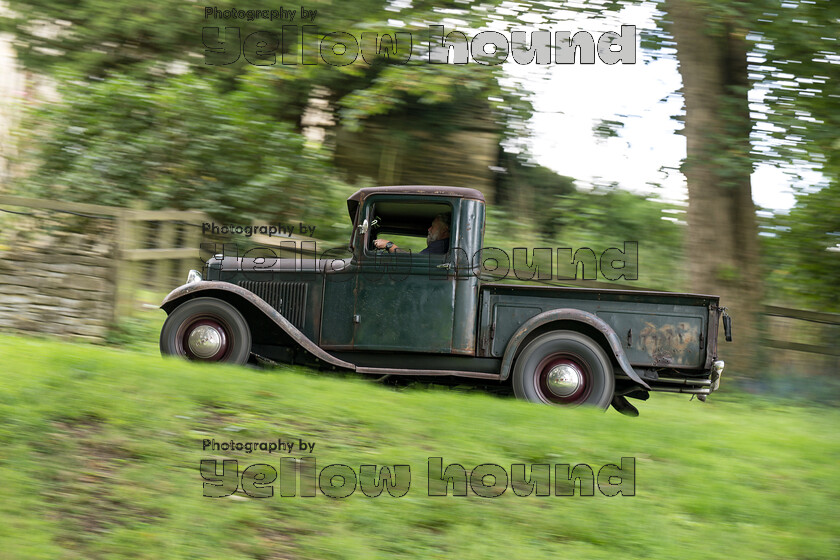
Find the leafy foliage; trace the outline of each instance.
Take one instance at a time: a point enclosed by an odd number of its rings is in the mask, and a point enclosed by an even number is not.
[[[823,166],[824,171],[836,177],[840,171],[840,158],[837,141],[840,124],[840,98],[835,90],[840,77],[840,60],[837,42],[837,23],[840,18],[840,4],[827,0],[792,0],[781,3],[765,1],[752,6],[754,23],[749,29],[755,46],[748,67],[754,86],[756,101],[752,107],[756,124],[755,136],[762,153],[767,157],[796,161],[809,161]]]
[[[21,187],[27,192],[61,199],[125,206],[142,199],[149,208],[200,209],[219,219],[248,221],[252,219],[315,219],[337,208],[334,197],[347,191],[331,170],[327,155],[310,145],[289,124],[265,118],[276,100],[259,79],[244,81],[240,89],[222,95],[207,81],[188,74],[152,84],[122,74],[83,85],[69,84],[62,90],[63,104],[35,109],[30,117],[31,123],[48,122],[38,129],[41,164]]]
[[[840,98],[836,90],[840,75],[840,58],[838,54],[837,23],[840,19],[840,4],[826,0],[804,1],[796,0],[782,3],[763,3],[753,31],[756,45],[749,67],[754,83],[754,142],[761,158],[774,160],[789,169],[810,165],[819,169],[829,184],[822,188],[803,189],[797,196],[796,206],[788,213],[779,213],[771,222],[773,236],[766,239],[767,261],[770,271],[769,281],[777,297],[813,308],[840,312],[840,289],[836,283],[840,273],[840,255],[837,244],[840,239],[840,136]]]
[[[365,117],[387,113],[406,104],[433,105],[449,103],[458,98],[499,99],[492,104],[499,123],[505,130],[519,130],[530,115],[530,104],[520,98],[513,86],[500,87],[501,67],[476,64],[462,65],[429,65],[426,44],[430,24],[438,24],[446,17],[458,17],[460,30],[483,27],[495,16],[501,0],[467,8],[455,2],[417,2],[400,8],[385,0],[364,0],[356,3],[319,2],[317,19],[308,23],[295,18],[291,23],[299,29],[311,22],[317,32],[285,34],[278,53],[290,54],[296,65],[286,67],[278,56],[271,65],[259,67],[269,73],[281,68],[281,77],[295,76],[289,94],[280,97],[292,98],[282,115],[298,125],[308,98],[315,88],[324,88],[350,127],[358,127]],[[204,17],[204,7],[171,0],[149,5],[123,2],[103,4],[100,0],[60,0],[56,2],[10,0],[12,15],[0,19],[0,28],[15,33],[17,53],[27,68],[61,77],[71,74],[105,78],[116,72],[148,81],[164,79],[169,68],[180,66],[199,75],[222,78],[227,89],[237,89],[248,65],[245,54],[231,65],[205,65],[201,27],[218,27],[224,36],[224,26],[238,26],[241,43],[254,31],[281,33],[279,22],[216,19]],[[332,32],[350,33],[360,41],[363,33],[394,36],[396,31],[413,34],[413,54],[408,64],[380,52],[374,56],[370,47],[351,64],[336,66],[324,63],[321,37]],[[230,0],[213,3],[219,11],[242,7]],[[318,64],[301,64],[303,53],[308,53]],[[239,49],[239,45],[226,44],[225,49]],[[524,13],[531,3],[523,3]]]
[[[338,125],[363,130],[366,119],[382,115],[406,115],[419,124],[435,131],[465,128],[471,124],[456,115],[467,105],[490,117],[509,140],[523,134],[532,108],[511,85],[500,86],[501,67],[478,65],[429,65],[421,41],[428,37],[428,25],[457,14],[464,29],[481,27],[494,16],[499,0],[476,9],[455,3],[419,2],[400,8],[385,0],[319,3],[314,33],[285,37],[281,52],[318,54],[320,37],[335,30],[354,34],[410,32],[415,36],[413,59],[406,66],[379,54],[342,67],[324,63],[283,65],[279,54],[273,66],[250,66],[243,55],[234,65],[205,65],[201,27],[239,26],[242,41],[254,31],[281,31],[278,22],[206,19],[202,7],[169,0],[151,5],[122,2],[103,4],[101,0],[9,1],[11,12],[0,19],[0,27],[15,34],[15,46],[24,67],[57,79],[62,101],[36,108],[28,120],[22,141],[38,148],[30,166],[34,171],[16,188],[28,194],[122,205],[138,203],[151,207],[196,208],[226,219],[303,217],[318,219],[333,211],[347,190],[331,162],[331,145],[318,149],[303,138],[304,117],[311,99],[325,99],[340,119]],[[213,4],[220,10],[242,7],[226,0]],[[402,27],[390,24],[398,16]]]
[[[776,214],[765,222],[765,248],[769,282],[777,299],[824,311],[840,313],[840,288],[837,281],[840,276],[840,184],[834,183],[810,194],[803,193],[798,196],[796,206],[789,212]]]
[[[638,241],[639,286],[655,288],[673,291],[688,287],[684,271],[685,256],[683,252],[684,236],[684,208],[674,204],[662,202],[655,196],[646,196],[611,187],[598,187],[589,192],[575,192],[559,197],[554,209],[561,217],[558,238],[564,247],[591,247],[597,254],[611,247],[623,248],[625,242]]]
[[[570,180],[568,189],[559,189],[552,195],[535,193],[540,205],[534,213],[517,213],[497,207],[489,207],[484,246],[501,248],[511,255],[513,247],[525,247],[529,249],[540,247],[581,249],[590,248],[598,255],[610,248],[625,249],[625,242],[638,242],[638,280],[633,283],[641,287],[671,291],[687,288],[683,247],[685,231],[684,208],[679,205],[662,201],[655,195],[641,195],[611,186],[600,186],[588,191],[573,189]],[[554,219],[549,225],[543,221],[547,215]],[[567,178],[555,176],[555,188],[559,181]],[[512,201],[507,207],[517,208],[517,201]],[[599,275],[598,280],[607,280]]]

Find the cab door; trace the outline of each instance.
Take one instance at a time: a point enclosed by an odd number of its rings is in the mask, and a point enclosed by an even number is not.
[[[384,256],[365,254],[357,275],[355,311],[355,333],[353,346],[355,350],[382,350],[416,352],[450,353],[452,349],[453,329],[455,306],[455,277],[449,273],[451,255],[403,254],[396,253]]]
[[[379,254],[371,248],[371,233],[367,234],[360,256],[357,273],[354,314],[355,328],[353,346],[354,350],[371,350],[446,353],[452,352],[455,308],[455,277],[452,273],[454,250],[444,255],[435,255],[415,253],[391,253]],[[374,202],[370,201],[363,210],[367,216]],[[449,235],[454,238],[454,227]]]

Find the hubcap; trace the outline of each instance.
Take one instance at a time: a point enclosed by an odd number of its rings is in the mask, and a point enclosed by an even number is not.
[[[575,354],[568,352],[557,352],[544,357],[537,365],[534,380],[535,387],[541,400],[546,403],[564,405],[575,405],[584,402],[591,392],[591,374],[585,362]]]
[[[221,332],[213,326],[204,324],[196,327],[190,332],[188,339],[189,350],[197,357],[203,359],[209,358],[217,354],[221,350],[223,343]]]
[[[547,376],[547,387],[553,394],[559,397],[567,397],[575,393],[581,386],[583,382],[583,377],[581,371],[573,365],[569,363],[562,363],[551,368]]]

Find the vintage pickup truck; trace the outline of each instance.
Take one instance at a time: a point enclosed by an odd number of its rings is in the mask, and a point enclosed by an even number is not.
[[[222,256],[209,259],[202,271],[191,271],[188,283],[172,291],[160,306],[169,314],[160,336],[161,353],[195,360],[243,363],[257,356],[278,361],[349,369],[363,374],[467,377],[511,384],[515,395],[528,401],[570,406],[585,404],[605,408],[611,404],[624,414],[639,414],[626,398],[647,399],[650,391],[696,394],[701,400],[718,388],[724,363],[717,356],[718,323],[723,314],[727,340],[731,324],[717,296],[647,291],[511,284],[486,279],[491,266],[482,254],[486,202],[478,190],[454,187],[402,186],[361,189],[347,200],[353,229],[346,253],[318,259]],[[443,214],[449,221],[449,247],[443,252],[406,251],[414,238],[423,249],[432,219]],[[376,238],[402,239],[399,250],[376,249]]]

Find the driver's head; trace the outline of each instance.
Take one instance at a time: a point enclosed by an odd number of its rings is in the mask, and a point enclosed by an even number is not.
[[[429,243],[439,240],[449,238],[449,233],[450,214],[438,214],[433,220],[431,225],[428,230],[427,241]]]

